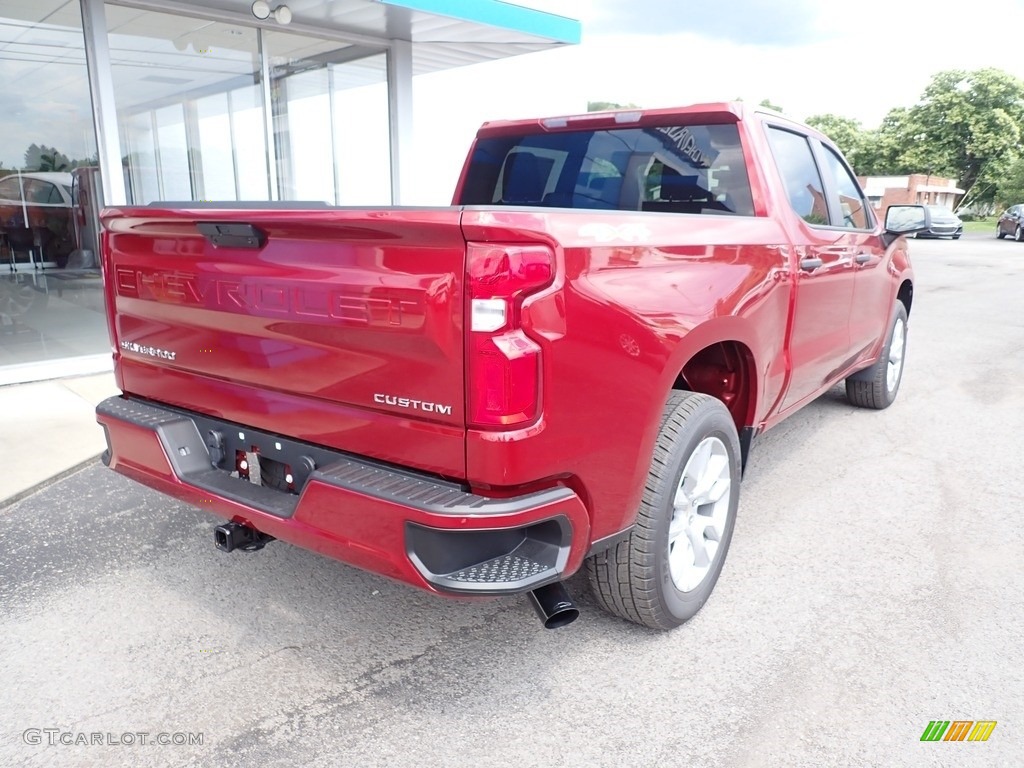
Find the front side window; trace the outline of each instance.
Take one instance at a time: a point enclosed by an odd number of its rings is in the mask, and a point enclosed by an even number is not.
[[[784,129],[768,127],[769,141],[791,205],[794,211],[807,222],[814,225],[829,225],[829,215],[821,176],[806,137]]]
[[[691,213],[755,214],[737,125],[721,125],[663,126],[598,130],[561,130],[545,133],[481,139],[476,143],[460,202],[469,205],[521,205],[551,207]]]
[[[825,161],[828,165],[834,178],[839,198],[838,205],[842,218],[839,222],[833,222],[838,226],[857,229],[869,229],[872,225],[862,193],[858,184],[840,158],[829,147],[824,147]]]

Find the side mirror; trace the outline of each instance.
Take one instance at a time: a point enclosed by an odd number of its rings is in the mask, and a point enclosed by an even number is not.
[[[931,226],[931,219],[929,211],[925,206],[917,205],[892,205],[887,208],[885,220],[885,232],[892,235],[899,235],[928,230]]]

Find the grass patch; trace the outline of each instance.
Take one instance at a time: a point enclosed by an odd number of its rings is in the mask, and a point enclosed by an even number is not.
[[[998,217],[988,217],[983,219],[972,221],[967,221],[963,222],[963,226],[964,232],[989,232],[994,234]]]

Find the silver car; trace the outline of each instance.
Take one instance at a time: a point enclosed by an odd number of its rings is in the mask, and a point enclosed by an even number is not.
[[[961,237],[963,228],[961,219],[947,207],[936,205],[927,205],[931,221],[931,227],[927,230],[917,233],[916,238],[937,238],[948,237],[955,240]]]

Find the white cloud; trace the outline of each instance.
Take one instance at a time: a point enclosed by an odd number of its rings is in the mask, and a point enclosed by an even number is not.
[[[518,0],[518,4],[583,20],[583,41],[580,45],[416,78],[417,157],[412,176],[422,180],[409,202],[447,203],[475,129],[487,119],[538,117],[584,111],[587,100],[630,102],[649,108],[740,98],[755,103],[767,97],[797,119],[828,112],[859,119],[865,127],[875,127],[891,108],[915,104],[934,73],[949,69],[999,68],[1024,79],[1024,63],[1013,37],[1024,25],[1024,0],[976,0],[968,7],[931,7],[891,0],[862,0],[858,4],[743,0],[726,3],[671,0]],[[616,34],[608,30],[630,30],[631,34]]]
[[[777,0],[745,0],[726,4],[704,0],[682,2],[675,0],[632,0],[628,3],[614,0],[593,0],[588,7],[584,18],[588,30],[596,36],[625,34],[670,35],[685,33],[712,39],[763,45],[796,44],[818,39],[822,36],[817,10],[820,4],[817,0],[790,0],[785,5]]]
[[[730,98],[769,99],[797,117],[823,112],[834,112],[856,118],[869,126],[876,125],[891,107],[914,104],[934,73],[947,69],[1001,68],[1024,79],[1024,63],[1010,30],[1024,29],[1024,0],[976,0],[968,6],[926,8],[919,4],[889,0],[862,0],[854,5],[803,0],[734,0],[724,3],[701,0],[518,0],[522,5],[583,19],[584,40],[563,61],[565,69],[558,77],[583,90],[583,100],[631,101],[649,107]],[[527,77],[534,71],[530,56],[514,59]]]

